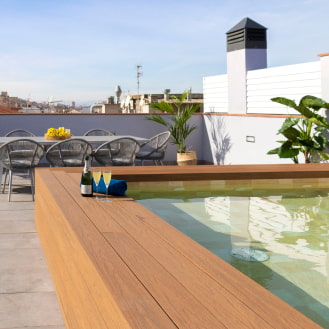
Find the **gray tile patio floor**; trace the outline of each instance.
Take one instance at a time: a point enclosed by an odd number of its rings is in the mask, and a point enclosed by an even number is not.
[[[34,223],[34,204],[28,184],[28,178],[15,175],[13,178],[14,187],[11,202],[7,202],[7,189],[4,194],[0,193],[0,329],[65,329],[65,327],[53,285],[41,247]]]

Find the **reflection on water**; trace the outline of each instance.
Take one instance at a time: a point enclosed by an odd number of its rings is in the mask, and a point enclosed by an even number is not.
[[[304,195],[298,196],[281,196],[255,197],[215,197],[205,198],[205,210],[209,217],[202,222],[210,228],[219,227],[218,224],[230,227],[231,248],[246,246],[266,251],[269,256],[269,260],[262,263],[254,263],[238,260],[234,258],[226,258],[232,265],[322,325],[329,328],[329,313],[327,307],[329,307],[329,261],[328,250],[329,218],[329,198],[323,196],[309,197]]]
[[[156,192],[147,191],[148,199],[140,200],[142,204],[210,250],[229,263],[324,327],[329,329],[329,258],[328,254],[329,240],[329,205],[328,188],[303,186],[300,190],[288,189],[281,193],[270,191],[256,191],[257,187],[247,190],[240,188],[228,191],[220,190],[217,194],[212,191],[211,196],[206,196],[204,191],[197,193],[181,187],[179,193],[169,198],[173,191],[172,186],[168,186],[168,192],[166,196],[162,190],[161,198],[155,200]],[[268,256],[266,260],[259,262],[243,260],[232,255],[232,251],[240,248],[250,248],[263,252]],[[132,196],[138,199],[144,198],[139,189],[135,196],[132,190]]]

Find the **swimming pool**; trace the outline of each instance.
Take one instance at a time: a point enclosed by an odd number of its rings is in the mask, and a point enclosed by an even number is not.
[[[138,182],[129,184],[129,195],[171,224],[241,271],[322,326],[329,329],[329,258],[328,254],[329,242],[329,178],[319,179],[286,179],[268,180],[169,182]]]

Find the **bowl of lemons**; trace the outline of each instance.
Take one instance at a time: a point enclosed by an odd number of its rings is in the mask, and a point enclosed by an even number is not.
[[[65,129],[64,127],[61,127],[57,128],[48,128],[48,129],[44,136],[46,140],[63,140],[67,139],[71,137],[71,134],[70,129]]]

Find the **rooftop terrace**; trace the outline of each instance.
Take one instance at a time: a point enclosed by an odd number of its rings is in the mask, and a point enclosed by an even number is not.
[[[0,315],[0,328],[4,329],[15,328],[21,329],[26,327],[44,329],[48,328],[59,329],[65,328],[53,286],[34,225],[34,204],[31,200],[30,190],[27,186],[28,182],[25,178],[15,176],[14,180],[15,185],[12,202],[7,202],[7,194],[0,194]],[[286,165],[286,169],[273,166],[249,166],[248,170],[243,173],[240,166],[199,166],[200,171],[207,173],[209,180],[217,172],[219,167],[223,167],[221,177],[240,178],[261,178],[265,176],[274,178],[291,177],[323,177],[328,176],[327,164],[314,164],[309,165]],[[155,176],[150,175],[150,168],[138,167],[138,174],[143,176],[143,179],[153,180]],[[177,176],[185,175],[191,179],[195,178],[190,168],[185,169],[177,167]],[[137,180],[136,168],[128,174],[130,180]],[[116,174],[120,176],[124,174],[125,168],[116,168]],[[164,166],[161,170],[165,179],[169,174]],[[296,167],[295,171],[291,170]]]

